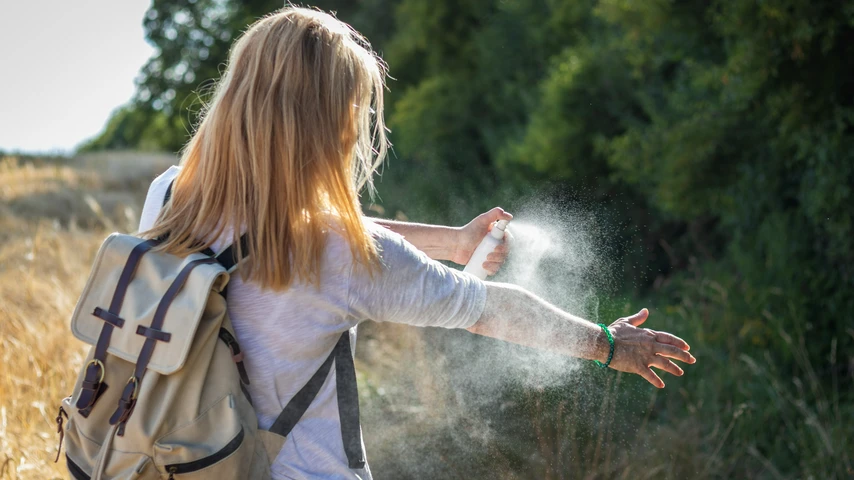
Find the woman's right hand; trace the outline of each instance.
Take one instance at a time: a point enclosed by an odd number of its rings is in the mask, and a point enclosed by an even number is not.
[[[608,327],[613,336],[615,344],[614,355],[609,366],[616,370],[638,374],[655,386],[661,388],[665,387],[663,380],[649,367],[655,367],[677,376],[683,375],[684,371],[670,359],[675,359],[692,365],[697,360],[687,351],[691,348],[684,340],[671,334],[638,327],[645,322],[649,314],[648,310],[644,308],[636,314],[629,317],[618,319]]]

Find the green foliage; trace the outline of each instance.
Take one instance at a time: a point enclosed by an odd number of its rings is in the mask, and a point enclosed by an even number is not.
[[[634,68],[643,71],[670,71],[670,75],[643,75],[639,94],[647,121],[608,141],[609,161],[619,178],[650,191],[652,203],[664,212],[687,221],[701,215],[719,219],[718,230],[729,237],[724,255],[738,272],[757,284],[778,287],[802,303],[805,311],[824,312],[816,322],[829,331],[854,305],[850,291],[854,258],[850,244],[851,216],[844,200],[851,194],[853,157],[850,150],[854,88],[841,60],[852,54],[852,10],[826,3],[794,2],[721,2],[704,11],[678,9],[671,5],[664,7],[674,22],[661,23],[662,8],[643,9],[624,16],[603,7],[602,14],[632,34]],[[659,57],[678,59],[672,66],[663,68]],[[673,25],[683,25],[688,31],[680,32]]]
[[[80,151],[116,150],[162,151],[166,145],[179,145],[185,141],[187,133],[179,117],[171,116],[162,111],[146,110],[141,107],[123,106],[115,111],[107,124],[103,133],[81,146]]]
[[[239,2],[219,0],[153,0],[143,22],[148,41],[156,47],[157,53],[141,68],[136,95],[130,105],[115,112],[105,131],[86,146],[91,149],[135,147],[139,148],[178,151],[188,140],[204,104],[208,100],[214,84],[227,64],[229,48],[233,42],[250,23],[282,6],[281,0],[247,0]],[[358,9],[352,2],[341,0],[324,1],[324,9],[336,11],[360,27],[359,18],[373,22],[364,29],[364,33],[377,33],[377,38],[384,38],[382,32],[387,31],[390,16],[382,0],[361,1]]]

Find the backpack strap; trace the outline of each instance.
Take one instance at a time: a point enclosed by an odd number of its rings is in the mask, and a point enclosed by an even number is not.
[[[237,250],[233,244],[228,247],[218,254],[216,254],[209,248],[207,248],[201,252],[215,258],[230,274],[238,263]],[[163,207],[171,200],[174,178],[168,185],[162,204]],[[248,251],[248,239],[246,234],[243,234],[240,238],[240,251],[244,253]]]
[[[105,365],[109,343],[114,327],[122,328],[124,321],[119,316],[126,292],[135,271],[143,255],[159,243],[155,240],[148,240],[137,245],[133,248],[123,269],[109,307],[106,311],[101,308],[95,308],[93,315],[105,321],[95,347],[93,358],[86,366],[86,372],[81,387],[81,392],[76,405],[80,414],[85,418],[90,414],[96,402],[109,386],[103,382],[106,371]]]
[[[236,266],[238,262],[237,253],[234,243],[215,256],[215,259],[230,273]],[[247,235],[243,234],[240,238],[240,250],[245,254],[249,248]]]
[[[349,330],[342,333],[335,347],[318,370],[284,408],[269,430],[284,437],[290,433],[319,392],[328,375],[334,360],[336,367],[336,388],[343,445],[350,469],[365,468],[365,457],[362,449],[358,399],[356,379],[349,334]]]
[[[164,196],[163,202],[161,207],[165,207],[171,197],[174,180],[174,178],[168,185],[167,189]]]
[[[362,450],[359,403],[353,353],[351,347],[349,331],[344,331],[335,352],[336,380],[337,398],[342,437],[345,452],[347,456],[349,467],[353,469],[365,467],[365,456]]]

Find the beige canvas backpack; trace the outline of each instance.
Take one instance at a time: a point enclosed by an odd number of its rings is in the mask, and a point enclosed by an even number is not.
[[[92,346],[71,395],[62,401],[57,419],[61,447],[64,435],[68,470],[74,479],[269,479],[270,464],[284,445],[287,435],[311,403],[335,363],[343,441],[351,469],[365,467],[361,448],[358,401],[349,332],[345,332],[322,366],[284,409],[270,430],[260,430],[247,388],[249,380],[226,308],[226,288],[230,273],[236,268],[235,249],[230,247],[218,255],[209,250],[182,258],[156,250],[159,241],[142,239],[131,235],[113,234],[101,246],[86,286],[72,316],[71,329],[75,337]]]

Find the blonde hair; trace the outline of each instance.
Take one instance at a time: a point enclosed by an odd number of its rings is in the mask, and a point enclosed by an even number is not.
[[[227,68],[196,131],[182,153],[181,170],[174,182],[171,204],[163,210],[155,226],[144,234],[150,239],[169,233],[161,249],[181,256],[207,248],[230,228],[240,259],[251,256],[239,269],[243,278],[275,290],[286,289],[296,278],[317,284],[328,230],[337,230],[349,243],[354,261],[372,271],[377,264],[378,251],[364,224],[358,194],[364,186],[373,194],[372,176],[385,157],[388,145],[383,117],[383,89],[387,68],[358,31],[324,12],[290,6],[257,21],[233,44]],[[241,231],[247,234],[248,252],[238,249]]]

